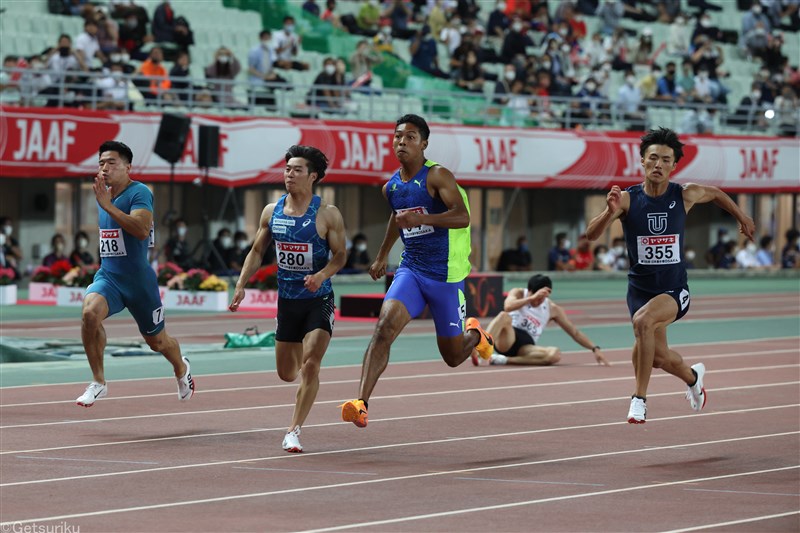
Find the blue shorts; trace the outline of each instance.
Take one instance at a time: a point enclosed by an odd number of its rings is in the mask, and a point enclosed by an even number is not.
[[[464,322],[466,318],[466,303],[464,293],[464,281],[456,282],[445,282],[435,281],[415,273],[409,269],[401,266],[395,273],[392,283],[385,296],[385,300],[393,299],[402,302],[413,319],[424,312],[426,304],[429,306],[432,317],[435,323],[436,334],[440,337],[453,337],[463,334]]]
[[[631,317],[642,307],[652,299],[661,294],[666,294],[672,297],[676,302],[678,306],[678,312],[673,322],[679,320],[688,312],[690,305],[690,295],[688,286],[681,287],[656,293],[647,292],[628,285],[627,302]]]
[[[95,275],[93,282],[87,288],[85,294],[96,293],[101,295],[106,299],[109,310],[109,317],[127,308],[136,321],[142,336],[153,336],[159,333],[165,326],[163,305],[161,301],[156,274],[150,267],[136,274],[117,274],[106,271],[101,268]]]

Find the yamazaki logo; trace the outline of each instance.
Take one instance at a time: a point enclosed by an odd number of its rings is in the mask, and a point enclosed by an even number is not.
[[[763,178],[772,179],[775,167],[778,162],[778,156],[781,150],[774,148],[770,149],[762,148],[742,148],[739,150],[742,157],[742,172],[739,177],[740,179]]]
[[[675,236],[666,236],[664,237],[646,237],[642,238],[642,245],[662,245],[673,244],[677,241]]]
[[[278,249],[282,251],[293,252],[304,252],[308,251],[308,243],[301,243],[297,244],[287,243],[278,243]]]
[[[119,232],[118,228],[113,230],[101,230],[101,238],[105,239],[112,238],[116,238],[119,236]]]

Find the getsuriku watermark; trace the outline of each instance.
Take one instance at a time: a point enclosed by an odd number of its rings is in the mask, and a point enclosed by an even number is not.
[[[0,533],[80,533],[80,526],[67,523],[67,522],[50,523],[44,524],[14,522],[0,523]]]

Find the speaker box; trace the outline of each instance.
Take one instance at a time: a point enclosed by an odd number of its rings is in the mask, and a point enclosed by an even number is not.
[[[191,120],[190,118],[184,115],[176,114],[163,114],[154,149],[154,152],[169,163],[175,163],[181,158],[187,138]]]
[[[220,130],[219,126],[203,125],[199,125],[199,132],[198,155],[198,166],[202,168],[219,167],[219,136]]]

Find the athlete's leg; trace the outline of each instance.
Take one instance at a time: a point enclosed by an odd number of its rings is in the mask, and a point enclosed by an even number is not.
[[[476,330],[469,330],[461,335],[450,337],[437,336],[437,343],[441,356],[448,366],[452,367],[456,367],[469,358],[473,350],[479,343],[481,339],[480,333]]]
[[[561,358],[561,353],[559,347],[550,347],[531,345],[524,345],[517,351],[517,356],[507,357],[506,365],[531,365],[544,366],[556,364]]]
[[[650,300],[633,315],[633,326],[636,342],[634,353],[634,364],[636,380],[636,387],[634,395],[645,399],[655,358],[656,344],[656,329],[663,328],[673,322],[678,312],[678,306],[675,300],[668,294],[660,294]]]
[[[490,323],[486,329],[487,333],[493,336],[495,351],[502,353],[510,349],[515,341],[515,333],[512,324],[511,315],[505,311],[501,311]]]
[[[186,365],[183,360],[179,344],[177,340],[168,335],[165,328],[154,335],[143,335],[144,339],[150,348],[154,351],[162,353],[167,360],[172,364],[176,378],[181,378],[185,375],[187,370]]]
[[[688,385],[695,383],[695,375],[690,366],[686,365],[681,355],[669,348],[667,342],[666,327],[656,329],[655,333],[656,343],[656,347],[654,363],[654,368],[660,368],[670,374],[675,376],[684,381]]]
[[[393,299],[386,299],[382,305],[378,321],[364,357],[359,391],[359,399],[368,401],[379,378],[388,364],[390,348],[393,342],[412,318],[403,302]]]
[[[109,308],[106,298],[101,294],[95,292],[86,294],[83,303],[82,312],[81,335],[84,348],[93,376],[94,381],[101,384],[105,383],[104,373],[103,356],[106,345],[106,334],[102,322],[109,315]]]
[[[328,347],[331,337],[330,333],[322,329],[316,329],[305,335],[301,345],[300,364],[295,364],[298,360],[296,351],[292,350],[290,354],[286,359],[291,359],[290,365],[295,368],[299,366],[301,381],[296,394],[296,403],[289,431],[298,426],[302,426],[314,403],[319,389],[319,375],[322,359]],[[286,381],[293,381],[297,374],[296,370],[293,375],[282,375],[279,366],[279,376]],[[276,344],[276,359],[278,358],[277,343]],[[281,343],[294,345],[295,343]]]

